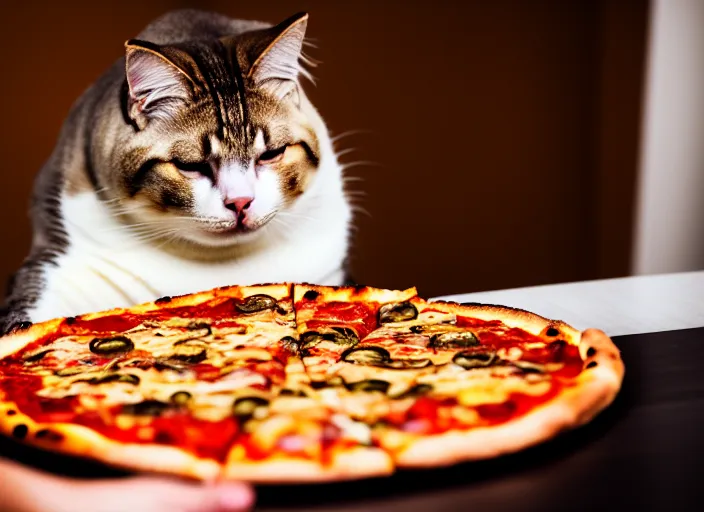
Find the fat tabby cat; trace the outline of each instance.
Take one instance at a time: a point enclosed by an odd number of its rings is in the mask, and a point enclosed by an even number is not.
[[[34,182],[31,211],[34,233],[30,254],[10,281],[0,324],[3,333],[26,323],[108,309],[233,284],[294,281],[334,285],[343,284],[352,210],[344,191],[343,172],[324,121],[303,90],[301,78],[307,76],[303,47],[308,16],[304,12],[275,25],[262,22],[235,20],[217,14],[184,9],[161,16],[125,44],[125,54],[76,101],[63,125],[56,147]]]

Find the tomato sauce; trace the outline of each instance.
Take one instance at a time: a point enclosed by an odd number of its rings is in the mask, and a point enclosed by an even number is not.
[[[306,326],[308,330],[316,330],[322,327],[336,326],[351,327],[355,330],[360,339],[367,336],[372,331],[377,328],[377,317],[378,305],[356,302],[350,303],[338,302],[318,303],[306,301],[302,301],[297,305],[298,311],[313,310],[313,319],[307,322]]]

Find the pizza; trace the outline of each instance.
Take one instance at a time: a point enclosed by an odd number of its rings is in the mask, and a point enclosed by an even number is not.
[[[147,304],[18,327],[0,340],[0,432],[41,449],[87,458],[130,470],[172,474],[201,480],[236,479],[258,483],[317,482],[385,476],[399,469],[443,466],[520,451],[588,422],[613,401],[623,382],[624,366],[617,348],[606,334],[594,328],[581,332],[560,321],[549,320],[526,311],[497,306],[424,300],[415,289],[389,290],[361,286],[333,287],[286,283],[227,287],[179,297],[165,297]]]

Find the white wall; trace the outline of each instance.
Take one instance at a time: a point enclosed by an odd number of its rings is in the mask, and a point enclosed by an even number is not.
[[[640,161],[640,179],[637,201],[635,243],[632,269],[634,274],[649,274],[704,269],[704,0],[653,0],[652,5],[646,82],[644,119]]]

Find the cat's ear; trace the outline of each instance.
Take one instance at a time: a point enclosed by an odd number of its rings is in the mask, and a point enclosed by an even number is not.
[[[126,53],[125,57],[126,77],[129,92],[128,105],[128,114],[142,130],[151,119],[171,119],[189,99],[191,90],[189,82],[193,82],[192,78],[178,65],[174,56],[169,54],[168,50],[146,42],[135,40],[130,40],[125,43]]]
[[[249,49],[249,59],[252,63],[247,75],[253,82],[256,87],[263,89],[281,99],[287,96],[292,96],[297,103],[298,83],[298,78],[301,71],[300,60],[308,19],[308,13],[299,13],[273,27],[261,31],[257,41]]]

